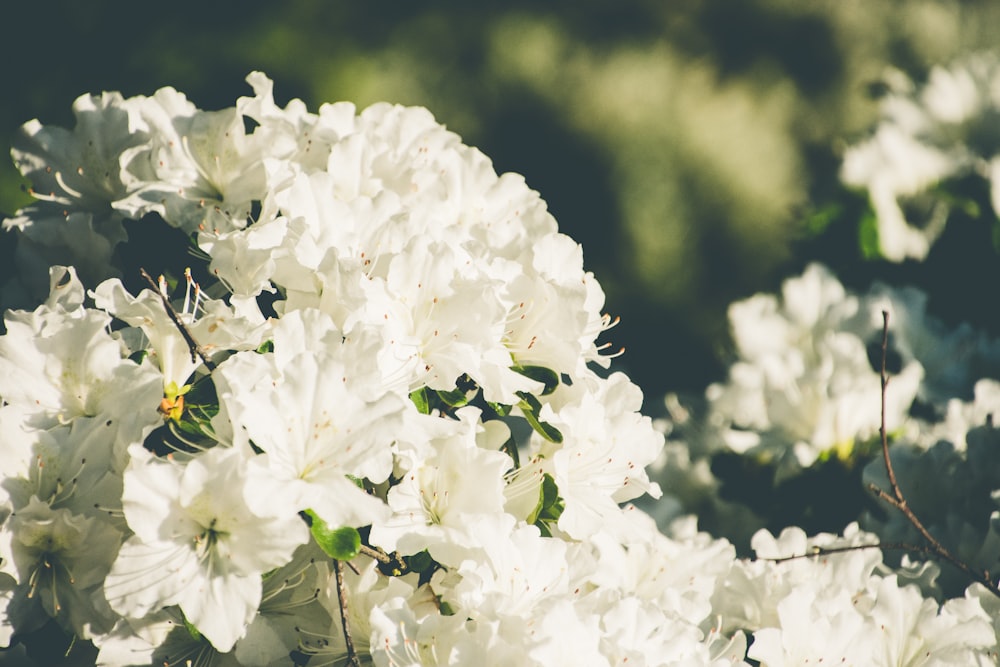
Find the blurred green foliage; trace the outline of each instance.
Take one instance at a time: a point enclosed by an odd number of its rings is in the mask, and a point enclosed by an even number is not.
[[[987,0],[946,1],[752,0],[434,2],[293,0],[285,2],[66,2],[6,3],[0,11],[0,92],[0,133],[6,141],[26,120],[72,126],[71,101],[81,93],[115,89],[134,96],[171,84],[205,109],[227,106],[249,91],[242,78],[260,68],[275,80],[278,102],[300,96],[314,111],[323,101],[350,100],[362,107],[379,100],[426,106],[443,122],[493,158],[498,171],[519,171],[547,200],[562,229],[584,245],[587,264],[608,291],[608,310],[623,322],[605,337],[629,350],[619,363],[646,390],[648,408],[666,389],[697,390],[722,375],[727,303],[757,291],[776,289],[781,279],[815,257],[833,263],[847,283],[873,274],[859,253],[857,223],[865,204],[836,187],[842,146],[861,135],[874,119],[873,87],[889,64],[920,78],[930,66],[971,50],[999,46],[1000,4]],[[8,214],[27,201],[15,170],[4,160],[0,166],[0,212]],[[0,274],[9,269],[10,239],[0,239]]]

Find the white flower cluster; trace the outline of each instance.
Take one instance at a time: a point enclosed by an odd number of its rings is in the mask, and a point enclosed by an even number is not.
[[[167,312],[168,286],[132,294],[113,276],[87,294],[74,268],[52,267],[47,302],[32,311],[9,311],[0,345],[0,520],[3,645],[18,641],[53,619],[67,632],[100,646],[100,665],[179,664],[198,655],[245,665],[342,662],[348,656],[338,586],[330,555],[358,558],[356,574],[346,572],[347,608],[356,650],[379,664],[475,662],[488,655],[513,664],[550,664],[571,647],[585,664],[609,664],[626,655],[659,654],[658,643],[671,642],[674,664],[709,663],[725,651],[699,629],[702,617],[687,618],[630,578],[609,582],[597,547],[660,539],[651,524],[630,523],[622,503],[658,489],[643,472],[662,447],[662,437],[638,411],[642,394],[622,373],[599,377],[590,364],[607,365],[594,340],[608,325],[599,284],[583,269],[581,248],[558,231],[542,200],[515,174],[496,175],[488,159],[439,125],[426,110],[378,104],[358,114],[351,104],[325,105],[314,115],[297,100],[279,109],[264,75],[252,74],[255,95],[224,111],[203,112],[169,87],[150,97],[85,96],[76,101],[73,131],[27,123],[13,153],[39,201],[4,224],[17,231],[22,275],[31,276],[32,263],[66,261],[94,280],[108,277],[125,218],[174,226],[193,239],[230,295],[224,300],[207,298],[189,278],[184,303]],[[274,316],[265,318],[256,297],[272,292]],[[650,632],[669,620],[684,638]]]
[[[891,314],[887,356],[891,377],[884,410],[895,474],[910,506],[928,530],[975,571],[1000,572],[1000,482],[1000,444],[992,418],[1000,408],[1000,383],[981,376],[996,372],[1000,343],[966,325],[950,330],[926,312],[926,296],[918,290],[875,284],[863,295],[852,294],[824,267],[815,263],[784,283],[780,295],[760,294],[732,305],[729,310],[736,355],[726,382],[709,386],[701,415],[691,413],[673,397],[666,399],[672,420],[660,425],[672,436],[654,469],[668,496],[652,511],[662,523],[693,508],[711,516],[724,533],[739,537],[770,519],[724,498],[710,464],[717,453],[732,453],[776,469],[775,485],[793,479],[829,459],[870,462],[864,470],[864,484],[890,490],[884,463],[874,448],[881,421],[880,371],[883,310]],[[923,537],[905,516],[886,505],[859,518],[872,534],[849,526],[842,539],[824,534],[808,540],[800,529],[787,529],[776,542],[766,531],[758,531],[750,542],[759,560],[736,563],[712,599],[717,610],[724,610],[722,633],[736,628],[754,633],[748,655],[766,665],[804,664],[817,658],[841,664],[979,664],[996,664],[996,653],[975,653],[994,640],[987,629],[999,627],[996,598],[978,585],[967,589],[969,578],[959,570],[916,561],[895,551],[885,564],[878,550],[843,553],[779,564],[762,560],[862,544],[923,544]],[[926,645],[938,645],[941,654],[933,660],[923,653]],[[872,631],[879,635],[879,658],[872,658]],[[742,600],[742,612],[733,612],[729,595]],[[933,629],[941,622],[950,625],[946,634]],[[941,607],[931,600],[952,597]]]
[[[878,238],[881,254],[891,261],[899,262],[909,258],[923,260],[942,231],[949,215],[949,204],[946,198],[932,196],[927,192],[940,182],[971,175],[989,182],[993,211],[1000,216],[1000,134],[997,123],[1000,112],[1000,58],[994,53],[980,53],[968,57],[948,67],[936,66],[924,85],[918,88],[902,72],[892,72],[886,79],[890,90],[881,103],[881,121],[869,139],[846,150],[841,177],[846,184],[867,189],[877,220]]]
[[[729,306],[729,316],[737,359],[730,365],[728,381],[708,387],[709,421],[714,435],[705,438],[699,453],[721,448],[775,460],[789,474],[810,466],[822,457],[849,457],[856,444],[876,438],[881,423],[880,352],[884,311],[890,314],[889,363],[899,367],[886,369],[892,374],[892,391],[886,394],[885,417],[888,432],[904,432],[929,446],[944,429],[963,437],[972,426],[956,397],[972,396],[973,386],[982,375],[1000,370],[1000,343],[967,325],[950,330],[926,311],[926,295],[913,288],[894,288],[876,282],[865,295],[853,295],[822,265],[812,264],[800,275],[784,282],[781,295],[759,294]],[[918,422],[909,417],[914,401],[952,416],[942,423]]]
[[[342,102],[311,113],[298,101],[276,107],[269,80],[256,72],[248,78],[256,94],[223,111],[203,112],[169,87],[150,97],[82,96],[73,131],[28,123],[13,155],[40,200],[4,224],[17,232],[24,276],[34,263],[73,265],[97,285],[89,293],[71,266],[50,266],[48,297],[39,308],[7,312],[0,353],[0,644],[22,652],[34,634],[53,625],[96,646],[99,665],[343,665],[353,660],[384,666],[451,664],[546,665],[779,665],[818,661],[867,665],[984,664],[995,658],[996,633],[977,590],[942,607],[880,567],[876,549],[783,563],[736,561],[733,545],[697,531],[692,519],[676,523],[669,538],[628,501],[661,492],[644,471],[662,449],[663,438],[639,412],[641,393],[623,374],[600,375],[603,293],[583,267],[580,247],[559,232],[539,197],[515,174],[496,175],[488,159],[437,124],[426,110],[379,104],[362,111]],[[191,238],[228,294],[209,299],[187,274],[184,300],[171,305],[167,282],[134,295],[111,273],[125,219],[173,226]],[[871,537],[851,527],[844,537],[759,533],[754,545],[764,558],[808,553],[812,545],[865,544]],[[796,326],[782,325],[773,303],[771,322],[790,344],[804,327],[834,329],[820,309]],[[789,434],[815,434],[787,424],[788,405],[767,422]],[[844,346],[832,335],[798,365]],[[788,371],[760,379],[793,386]],[[832,285],[817,269],[813,283]]]

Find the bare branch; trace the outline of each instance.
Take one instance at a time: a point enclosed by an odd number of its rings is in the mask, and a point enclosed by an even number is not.
[[[347,655],[347,664],[353,667],[360,667],[360,661],[353,643],[348,617],[348,607],[347,594],[343,571],[344,565],[342,561],[338,560],[333,561],[335,572],[339,606]]]
[[[393,558],[380,549],[376,549],[363,544],[361,544],[359,553],[385,564],[393,563]]]
[[[188,328],[181,320],[167,298],[159,288],[157,284],[144,268],[140,268],[141,275],[148,282],[160,299],[168,315],[181,334],[185,341],[189,346],[192,362],[196,361],[199,356],[210,372],[216,368],[216,364],[210,359],[204,350],[193,337]]]
[[[770,558],[762,557],[756,558],[759,560],[780,563],[808,558],[816,558],[836,554],[870,549],[891,550],[901,550],[924,554],[930,556],[937,556],[936,550],[929,546],[912,545],[907,543],[880,543],[849,545],[829,548],[814,546],[810,552],[791,556]]]
[[[886,425],[886,390],[889,380],[886,368],[889,322],[889,311],[882,311],[883,319],[883,328],[881,346],[881,419],[880,432],[882,453],[890,485],[891,494],[872,483],[869,487],[876,497],[900,511],[929,544],[930,554],[947,561],[967,575],[972,580],[983,585],[1000,598],[1000,589],[992,580],[988,571],[976,571],[956,556],[936,539],[930,533],[910,508],[898,484],[889,453]]]

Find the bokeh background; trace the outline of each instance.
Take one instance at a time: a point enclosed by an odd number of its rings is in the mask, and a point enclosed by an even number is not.
[[[120,89],[125,95],[149,94],[163,85],[175,86],[203,108],[223,108],[250,91],[242,79],[252,70],[262,70],[275,80],[279,104],[298,96],[314,110],[324,101],[351,100],[360,107],[382,100],[429,107],[439,120],[492,157],[498,171],[520,171],[548,202],[562,229],[584,245],[587,268],[596,274],[607,292],[607,310],[623,321],[605,337],[628,350],[618,362],[646,392],[646,410],[656,413],[666,390],[700,392],[708,382],[725,376],[727,337],[726,307],[732,300],[776,287],[812,259],[827,261],[846,283],[864,285],[876,274],[896,283],[918,278],[910,267],[863,261],[857,247],[857,222],[865,200],[838,188],[836,175],[844,146],[864,136],[876,118],[879,81],[890,65],[921,80],[931,65],[974,50],[1000,46],[1000,4],[992,0],[687,0],[447,2],[377,1],[198,2],[175,0],[168,2],[5,2],[0,14],[0,135],[4,142],[28,119],[72,127],[71,101],[81,93]],[[945,249],[930,258],[921,275],[934,275],[931,307],[954,319],[997,319],[987,298],[997,269],[987,230],[967,229],[960,243],[938,242]],[[27,201],[20,179],[7,159],[0,162],[0,213],[8,214]],[[0,277],[12,270],[10,235],[0,235]]]

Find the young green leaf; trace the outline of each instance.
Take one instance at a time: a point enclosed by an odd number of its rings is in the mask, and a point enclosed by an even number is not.
[[[425,386],[421,388],[413,391],[409,395],[410,400],[414,403],[418,410],[422,414],[430,414],[430,407],[428,394],[428,390]]]
[[[456,408],[462,407],[468,404],[469,400],[467,394],[463,391],[459,389],[449,390],[451,391],[437,390],[436,392],[439,398],[449,407]]]
[[[538,414],[541,409],[541,405],[537,398],[533,395],[525,392],[518,392],[517,395],[522,399],[519,406],[525,418],[534,430],[547,440],[554,443],[561,443],[563,439],[561,432],[553,426],[539,419]]]
[[[551,394],[558,386],[560,382],[559,375],[554,371],[548,368],[540,366],[528,365],[530,366],[517,366],[511,367],[514,371],[525,376],[542,383],[544,387],[541,395],[545,396]]]
[[[873,210],[869,209],[863,215],[859,223],[858,235],[858,239],[861,252],[864,258],[868,260],[878,259],[882,257],[879,240],[877,222],[877,218]]]
[[[360,535],[356,529],[350,526],[333,529],[310,509],[305,512],[311,520],[310,530],[316,542],[327,555],[336,560],[351,560],[360,553],[361,542]]]
[[[505,417],[509,415],[512,409],[512,406],[500,403],[487,402],[488,407],[499,417]]]
[[[412,555],[404,557],[404,561],[409,571],[415,572],[419,573],[434,565],[434,561],[427,550],[425,550]]]
[[[520,469],[519,453],[517,444],[514,438],[510,436],[500,448],[500,450],[508,454],[513,461],[514,469]]]

